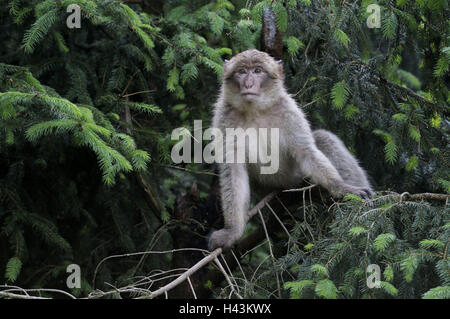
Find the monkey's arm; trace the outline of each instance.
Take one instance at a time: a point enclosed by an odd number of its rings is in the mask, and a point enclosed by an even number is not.
[[[224,228],[212,233],[209,242],[209,248],[212,250],[219,247],[228,248],[232,246],[243,234],[248,218],[248,208],[250,195],[249,178],[245,164],[241,163],[231,164],[225,163],[220,165],[220,180],[222,208],[224,216]]]
[[[295,157],[300,167],[301,172],[304,176],[310,178],[315,183],[317,183],[324,187],[335,197],[341,197],[348,193],[354,194],[363,198],[370,198],[370,191],[361,187],[352,186],[344,182],[344,181],[329,159],[321,152],[313,142],[312,142],[305,145],[298,146],[294,151]]]
[[[293,155],[298,165],[303,176],[309,178],[314,182],[324,187],[335,197],[341,197],[348,193],[354,194],[363,198],[370,198],[371,191],[362,187],[353,186],[346,183],[340,175],[337,169],[328,158],[317,146],[314,140],[313,134],[310,128],[309,124],[301,110],[297,108],[296,104],[291,99],[291,103],[286,104],[287,111],[284,116],[283,127],[287,133],[285,137],[286,142],[289,153]]]

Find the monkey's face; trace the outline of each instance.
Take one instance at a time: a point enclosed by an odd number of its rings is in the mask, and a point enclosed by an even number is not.
[[[264,69],[262,65],[255,64],[257,65],[243,65],[237,68],[230,80],[231,83],[237,88],[239,88],[239,93],[244,101],[251,102],[257,101],[260,96],[264,94],[264,91],[267,87],[270,82],[270,79],[267,73]]]
[[[239,92],[244,100],[249,101],[255,101],[260,95],[264,94],[264,91],[271,82],[266,70],[262,67],[264,66],[256,64],[255,66],[251,65],[247,65],[239,67],[234,73],[232,79],[234,85],[239,86]]]
[[[225,63],[224,68],[224,78],[225,98],[229,104],[237,108],[247,107],[251,104],[261,109],[267,107],[275,99],[279,96],[282,85],[282,66],[266,53],[256,50],[248,50],[237,55],[231,60]]]

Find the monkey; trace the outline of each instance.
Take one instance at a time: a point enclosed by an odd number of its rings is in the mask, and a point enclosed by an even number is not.
[[[273,174],[261,174],[260,169],[262,165],[260,161],[253,163],[219,163],[219,174],[221,201],[224,219],[224,228],[212,232],[209,238],[209,249],[213,250],[219,247],[226,249],[231,247],[243,235],[248,219],[248,209],[250,198],[250,181],[254,181],[258,184],[275,188],[297,186],[305,177],[327,189],[333,197],[339,198],[348,193],[367,199],[374,194],[367,175],[339,138],[334,133],[321,129],[313,132],[303,112],[285,87],[282,63],[274,59],[267,53],[252,49],[240,53],[224,63],[221,88],[213,112],[212,126],[225,134],[227,128],[278,128],[279,136],[279,170]],[[252,148],[251,144],[246,141],[245,148]]]

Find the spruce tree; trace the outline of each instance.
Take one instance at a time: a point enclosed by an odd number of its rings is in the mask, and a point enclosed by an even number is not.
[[[299,192],[296,203],[272,212],[268,205],[262,212],[266,219],[275,212],[285,228],[269,235],[268,241],[239,258],[239,267],[232,269],[244,298],[450,298],[450,262],[448,254],[450,225],[448,196],[450,192],[449,127],[450,6],[446,0],[388,0],[345,2],[323,0],[235,1],[218,0],[128,1],[106,0],[8,0],[0,11],[0,254],[0,274],[7,283],[26,288],[54,287],[65,291],[66,265],[79,264],[82,270],[82,287],[69,290],[74,296],[96,296],[96,289],[111,291],[105,282],[124,286],[135,283],[136,276],[146,276],[156,269],[173,270],[178,261],[172,254],[105,259],[109,256],[146,251],[168,251],[182,244],[177,236],[197,231],[197,242],[187,246],[206,247],[204,238],[212,227],[208,215],[190,219],[176,211],[190,198],[193,209],[211,204],[214,166],[194,163],[176,166],[170,160],[171,132],[176,126],[192,129],[194,120],[201,119],[207,128],[221,80],[223,60],[249,48],[260,48],[264,9],[273,11],[278,31],[282,33],[284,70],[287,87],[315,128],[325,128],[337,134],[367,170],[378,195],[366,202],[353,195],[334,203],[323,191],[319,200],[316,188]],[[201,296],[225,297],[230,292],[226,284],[209,280],[210,268],[199,276],[194,289],[208,291]],[[382,272],[379,288],[368,288],[368,265],[377,264]],[[69,6],[75,4],[81,13],[81,28],[68,28]],[[369,28],[367,20],[373,12],[366,9],[373,3],[380,9],[380,28]],[[255,216],[245,234],[264,229]],[[126,297],[145,296],[144,291],[120,294]]]

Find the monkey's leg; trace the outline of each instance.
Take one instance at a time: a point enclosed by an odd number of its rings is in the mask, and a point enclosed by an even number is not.
[[[229,248],[243,235],[248,219],[247,215],[250,195],[249,178],[245,164],[231,164],[227,163],[220,166],[220,179],[222,208],[224,216],[224,228],[212,233],[209,242],[209,249],[213,250],[218,247]]]
[[[331,162],[338,171],[344,182],[351,185],[368,189],[371,196],[373,191],[368,180],[366,173],[360,166],[354,156],[352,156],[342,141],[334,134],[325,130],[317,130],[312,133],[317,146]]]

